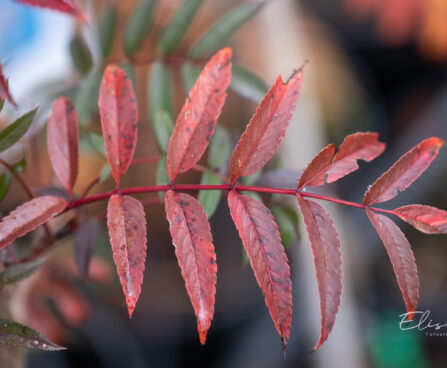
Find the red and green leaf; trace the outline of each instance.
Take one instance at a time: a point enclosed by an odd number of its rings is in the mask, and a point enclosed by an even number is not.
[[[196,198],[183,193],[178,194],[170,190],[165,194],[165,205],[166,213],[170,226],[170,232],[172,237],[176,255],[187,290],[197,318],[197,325],[201,344],[205,344],[207,334],[213,318],[215,299],[217,272],[216,257],[209,223],[205,212]]]
[[[24,3],[28,5],[46,8],[54,10],[68,14],[74,16],[83,22],[87,22],[87,16],[75,1],[76,0],[14,0],[16,1]]]
[[[78,148],[79,144],[77,112],[69,99],[62,97],[54,102],[47,126],[47,145],[48,151],[53,168],[59,180],[71,198],[72,196],[72,190],[76,181],[78,173]]]
[[[340,242],[337,230],[331,217],[324,208],[317,203],[313,201],[306,200],[299,195],[297,195],[298,202],[303,218],[312,250],[320,300],[321,326],[321,333],[319,341],[313,350],[315,350],[322,345],[327,338],[333,327],[340,302],[342,290],[342,261],[340,247]]]
[[[303,75],[302,68],[298,69],[300,70],[295,71],[285,84],[279,76],[274,84],[261,101],[255,113],[238,143],[231,157],[229,170],[231,181],[234,182],[241,176],[248,176],[257,172],[269,161],[276,151],[284,135],[295,108],[296,103],[298,99]]]
[[[5,78],[3,74],[3,71],[1,63],[0,66],[0,100],[7,101],[13,105],[13,106],[17,107],[17,105],[10,92],[8,82]]]
[[[140,294],[145,266],[147,237],[146,239],[146,222],[144,209],[142,203],[138,200],[130,196],[112,195],[110,198],[107,211],[107,223],[109,235],[115,263],[120,280],[126,299],[129,315],[131,317]]]
[[[172,181],[180,174],[188,170],[197,163],[205,151],[209,143],[226,98],[226,91],[231,79],[231,58],[232,52],[230,48],[224,48],[214,55],[202,71],[190,92],[188,97],[178,117],[172,134],[169,143],[167,153],[167,166],[169,175]]]
[[[447,211],[426,205],[420,205],[417,204],[413,205],[407,205],[393,210],[393,212],[403,220],[407,222],[420,231],[429,234],[447,234]]]
[[[386,201],[392,199],[399,193],[406,189],[429,167],[431,163],[436,157],[444,141],[436,137],[432,137],[426,139],[413,148],[404,155],[387,171],[370,186],[364,197],[364,205],[368,206],[377,203]]]
[[[35,229],[39,226],[45,223],[65,209],[67,203],[63,198],[52,196],[42,196],[33,199],[19,206],[7,216],[3,218],[0,224],[0,250],[10,244],[16,239]]]
[[[109,65],[105,70],[100,89],[98,102],[107,158],[114,178],[118,185],[122,175],[126,172],[130,165],[134,154],[137,139],[138,123],[138,110],[136,98],[132,83],[124,71],[116,65]]]
[[[385,247],[391,262],[400,289],[404,300],[407,312],[410,313],[410,321],[416,309],[419,297],[419,280],[414,255],[410,245],[405,236],[396,224],[390,219],[384,215],[378,214],[367,208],[366,212],[372,224],[376,230]]]
[[[381,155],[385,149],[385,144],[379,141],[378,140],[378,133],[370,132],[359,132],[347,136],[338,151],[327,173],[327,182],[331,183],[336,181],[354,171],[358,169],[357,160],[363,160],[369,162]]]
[[[306,168],[303,172],[299,180],[298,185],[298,190],[305,186],[319,186],[324,185],[326,176],[329,169],[336,150],[336,146],[332,144],[329,144],[318,153]]]
[[[248,256],[257,281],[265,296],[265,300],[275,326],[281,337],[284,349],[289,338],[292,318],[292,286],[290,278],[290,269],[287,257],[282,244],[278,227],[270,210],[262,203],[251,197],[231,191],[228,196],[228,203],[231,215]]]

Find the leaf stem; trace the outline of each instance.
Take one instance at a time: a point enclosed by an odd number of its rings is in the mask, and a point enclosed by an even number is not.
[[[27,195],[30,199],[34,198],[34,194],[33,193],[28,185],[19,173],[13,171],[11,165],[10,165],[2,159],[0,159],[0,163],[11,173],[26,193]]]

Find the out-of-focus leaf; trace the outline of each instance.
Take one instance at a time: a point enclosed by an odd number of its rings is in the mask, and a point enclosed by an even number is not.
[[[171,180],[167,171],[166,156],[167,155],[162,155],[159,161],[157,166],[156,177],[156,185],[165,185],[170,184]],[[165,193],[163,192],[159,192],[158,194],[161,200],[163,200]]]
[[[107,3],[104,8],[99,25],[98,33],[99,37],[99,42],[101,50],[102,56],[105,60],[109,54],[112,47],[117,23],[117,14],[116,5],[113,3]]]
[[[85,220],[77,230],[75,234],[74,247],[75,253],[75,257],[78,269],[80,273],[84,278],[88,278],[88,273],[90,261],[94,250],[94,248],[99,230],[99,223],[97,219],[93,218],[89,218]]]
[[[159,48],[162,55],[166,55],[170,53],[175,49],[186,32],[203,0],[183,0],[173,17],[161,36],[159,44]]]
[[[227,162],[230,151],[230,136],[227,129],[221,125],[217,125],[215,129],[215,133],[211,139],[209,148],[208,157],[208,162],[209,166],[217,170]]]
[[[26,132],[29,128],[37,111],[37,107],[35,109],[29,112],[22,116],[10,125],[0,132],[0,152],[4,151],[16,143]]]
[[[167,160],[168,170],[171,180],[175,179],[177,175],[188,170],[197,163],[207,148],[223,106],[227,95],[226,91],[230,82],[231,76],[231,58],[232,52],[230,48],[224,48],[214,55],[205,66],[190,93],[178,117],[172,134],[170,138],[167,154]]]
[[[9,190],[10,186],[11,178],[11,174],[9,171],[5,171],[0,177],[0,200],[1,200],[5,197]]]
[[[18,264],[8,267],[4,271],[0,273],[0,287],[13,283],[20,281],[28,277],[32,274],[44,263],[46,259],[38,259],[38,260],[26,263]]]
[[[87,16],[79,6],[76,2],[76,0],[15,0],[32,6],[47,8],[75,16],[77,18],[82,22],[87,23]]]
[[[97,111],[97,104],[99,89],[104,68],[101,66],[92,69],[86,76],[80,85],[78,89],[74,100],[75,106],[78,112],[79,125],[86,126],[92,114]]]
[[[65,209],[67,202],[62,198],[50,196],[41,196],[24,203],[18,207],[7,216],[3,217],[0,223],[0,249],[10,244],[16,239],[35,229],[39,226],[45,223]]]
[[[250,191],[243,191],[242,194],[246,196],[250,197],[262,203],[263,203],[263,200],[260,194],[256,192]]]
[[[256,103],[259,103],[267,92],[268,90],[268,85],[260,78],[248,70],[237,65],[233,65],[232,70],[232,77],[231,81],[230,86],[235,92],[244,97]]]
[[[170,137],[172,133],[174,126],[172,119],[169,113],[163,110],[158,110],[153,120],[153,126],[156,140],[161,151],[161,152],[166,153],[168,146]]]
[[[104,157],[106,157],[106,155],[104,143],[104,139],[102,135],[94,132],[91,132],[89,135],[89,139],[92,146],[95,150],[97,152],[103,156]]]
[[[63,350],[66,348],[56,345],[38,332],[28,327],[13,321],[2,319],[0,319],[0,343],[2,344],[18,346],[34,349],[48,351],[54,351]]]
[[[15,164],[11,166],[11,171],[15,173],[23,173],[27,170],[26,169],[27,166],[26,159],[25,153],[23,157],[20,161],[19,161],[15,163]]]
[[[261,174],[257,179],[254,184],[258,186],[288,189],[296,187],[300,174],[297,170],[283,169],[278,169],[274,170],[269,170],[261,173]]]
[[[232,34],[259,11],[263,6],[265,2],[259,2],[257,3],[245,4],[234,9],[221,18],[200,38],[198,42],[194,44],[189,53],[190,57],[196,59],[208,56],[216,51],[224,45]]]
[[[1,63],[0,64],[0,99],[2,102],[2,108],[3,106],[4,101],[8,101],[10,103],[15,107],[17,107],[17,105],[11,94],[9,90],[9,85],[8,80],[4,77],[3,73],[3,69]]]
[[[126,28],[124,38],[124,49],[127,56],[131,56],[139,49],[143,42],[145,37],[150,31],[152,27],[153,23],[153,12],[156,1],[154,0],[142,0],[139,5],[135,8]]]
[[[0,112],[1,112],[4,106],[4,100],[0,99]]]
[[[107,179],[108,180],[111,175],[111,171],[110,167],[108,163],[106,163],[101,170],[100,175],[100,183],[104,183]]]
[[[160,110],[167,112],[172,119],[173,113],[173,102],[172,81],[170,73],[168,68],[161,62],[154,62],[152,68],[150,81],[149,85],[150,103],[150,111],[152,119],[154,121],[156,113]]]
[[[73,63],[77,70],[83,75],[87,74],[91,69],[93,65],[93,60],[89,49],[86,43],[83,38],[80,34],[75,34],[70,43],[70,52]]]
[[[137,86],[135,69],[131,62],[127,61],[124,61],[119,64],[119,65],[125,72],[128,77],[132,82],[134,88],[136,91]]]
[[[231,157],[229,170],[231,181],[234,182],[241,176],[248,176],[257,172],[269,161],[276,151],[283,137],[288,126],[297,102],[301,85],[303,74],[302,68],[294,72],[290,78],[284,83],[279,75],[274,85],[270,89],[260,103],[254,115],[250,121],[245,131],[241,137]]]
[[[185,94],[188,95],[190,90],[191,90],[200,74],[201,70],[200,68],[196,66],[189,62],[186,62],[182,64],[181,69],[181,73]]]
[[[274,216],[275,220],[278,225],[281,236],[282,242],[286,248],[289,248],[292,244],[295,238],[295,227],[290,218],[285,212],[282,207],[272,206],[271,210]]]
[[[251,175],[242,177],[242,179],[241,179],[244,184],[249,186],[254,184],[262,175],[262,171],[259,171]]]
[[[198,199],[200,203],[205,211],[209,219],[215,213],[221,197],[221,190],[201,190],[198,195]],[[212,173],[207,170],[202,176],[200,184],[205,185],[212,185],[221,184],[219,177]]]

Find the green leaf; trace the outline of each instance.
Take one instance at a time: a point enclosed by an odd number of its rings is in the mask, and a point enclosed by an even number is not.
[[[181,74],[184,87],[185,94],[188,95],[190,90],[194,85],[199,75],[200,75],[201,69],[191,63],[187,62],[186,62],[182,64],[181,70]]]
[[[76,93],[74,102],[78,113],[78,118],[80,126],[86,126],[92,114],[98,109],[97,104],[99,92],[99,88],[101,81],[103,73],[104,68],[102,66],[93,69],[89,72],[80,85]]]
[[[64,350],[65,348],[55,344],[38,332],[28,327],[13,321],[2,319],[0,319],[0,343],[2,344],[18,346],[39,350],[52,351]]]
[[[153,23],[153,12],[156,1],[154,0],[142,0],[138,6],[135,9],[128,23],[125,31],[124,40],[124,49],[127,56],[131,56],[139,49],[143,42],[145,37],[150,31],[152,27]]]
[[[116,29],[117,21],[117,12],[115,4],[111,3],[107,3],[105,7],[99,24],[98,35],[99,33],[99,42],[101,50],[102,56],[105,60],[107,58],[111,50]]]
[[[104,137],[100,134],[93,132],[89,133],[89,138],[92,148],[104,157],[106,157],[106,154],[104,142]]]
[[[208,163],[211,168],[218,169],[226,163],[228,159],[231,147],[230,146],[230,136],[227,129],[221,125],[217,125],[215,129],[214,135],[212,137],[209,147],[208,159]]]
[[[243,191],[242,194],[249,196],[263,203],[262,197],[261,197],[259,193],[251,191]]]
[[[11,166],[11,171],[15,173],[22,173],[26,171],[26,158],[25,153],[23,157],[20,161]]]
[[[164,31],[160,39],[159,46],[160,53],[163,55],[166,55],[170,53],[175,49],[186,32],[193,19],[203,0],[183,0],[183,1],[178,8],[171,21],[167,27]]]
[[[221,196],[221,190],[201,190],[198,194],[198,199],[205,211],[208,217],[210,219],[215,212],[219,203]],[[205,185],[213,185],[222,184],[218,176],[208,171],[203,173],[200,184]]]
[[[246,4],[236,8],[226,14],[216,22],[192,48],[189,53],[190,57],[195,59],[209,56],[215,52],[223,46],[234,32],[258,12],[263,6],[265,2],[257,2],[259,3]]]
[[[232,65],[232,75],[230,87],[237,93],[242,96],[256,103],[260,102],[268,90],[268,85],[264,81],[254,74],[248,70],[236,65]]]
[[[4,100],[1,100],[0,98],[0,112],[1,112],[4,106]]]
[[[26,132],[29,128],[37,111],[38,108],[36,108],[22,116],[2,131],[0,133],[0,152],[4,151],[16,143]]]
[[[173,112],[173,101],[172,82],[170,73],[167,67],[161,62],[155,62],[152,67],[151,77],[149,85],[150,103],[150,110],[152,121],[153,122],[158,111],[162,110],[169,114],[172,120]]]
[[[241,177],[241,179],[244,184],[249,186],[254,184],[262,175],[262,170],[257,172],[256,173],[249,176],[247,176]]]
[[[26,263],[14,265],[5,269],[4,271],[0,273],[0,287],[23,280],[35,272],[45,261],[45,259],[41,259]]]
[[[282,240],[283,244],[288,249],[293,242],[295,238],[295,226],[294,224],[286,212],[281,207],[275,206],[271,206],[271,210],[274,216],[275,220],[278,225]]]
[[[155,134],[156,139],[161,152],[166,153],[168,146],[170,137],[172,133],[174,125],[172,119],[168,113],[163,110],[159,110],[155,115],[153,122],[153,126]]]
[[[106,163],[101,170],[100,177],[100,183],[103,183],[110,178],[111,174],[111,170],[109,165],[110,164]]]
[[[9,171],[5,171],[0,177],[0,200],[1,200],[5,197],[8,192],[10,185],[11,179],[11,175]]]
[[[156,177],[156,185],[166,185],[171,183],[169,175],[167,171],[166,156],[162,155],[159,161],[157,166]],[[164,192],[159,192],[159,196],[162,201],[164,197]]]
[[[83,38],[80,34],[75,34],[70,43],[70,52],[73,63],[77,70],[83,75],[87,74],[91,69],[93,65],[93,60],[89,49]]]
[[[119,66],[123,69],[127,76],[132,82],[134,88],[136,91],[137,86],[136,85],[136,76],[134,68],[131,62],[126,61],[119,63]]]

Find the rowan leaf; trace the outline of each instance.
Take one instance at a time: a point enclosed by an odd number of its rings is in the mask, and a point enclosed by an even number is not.
[[[158,111],[152,121],[156,140],[158,144],[159,148],[162,153],[166,153],[168,146],[170,137],[172,133],[174,126],[172,119],[170,114],[163,110],[158,110]]]
[[[206,213],[208,218],[212,217],[216,210],[220,201],[221,195],[221,190],[201,190],[198,194],[198,200],[203,207]],[[209,171],[207,171],[202,174],[200,185],[214,185],[221,184],[221,181],[219,177]]]
[[[0,112],[1,112],[4,106],[4,99],[3,101],[2,97],[0,97]],[[0,77],[1,79],[1,75]],[[0,94],[1,96],[1,92]]]
[[[132,83],[123,70],[116,65],[110,65],[106,68],[100,89],[98,105],[99,106],[102,128],[105,141],[105,146],[107,157],[111,170],[113,176],[118,186],[122,175],[126,172],[130,165],[134,154],[137,139],[138,121],[138,109],[135,94]]]
[[[156,185],[166,185],[171,183],[169,175],[167,171],[166,156],[162,155],[158,163],[156,173]],[[159,192],[158,194],[160,199],[163,200],[164,196],[164,192]]]
[[[59,180],[64,188],[68,193],[70,198],[72,197],[72,190],[75,184],[78,175],[79,155],[79,139],[77,113],[70,100],[62,96],[54,102],[47,126],[47,146],[50,159],[54,170]]]
[[[116,32],[117,20],[117,10],[115,4],[110,2],[105,5],[102,13],[100,22],[98,27],[98,31],[99,41],[101,52],[103,59],[106,59],[110,53],[111,49],[112,49],[114,37]]]
[[[366,207],[366,212],[371,222],[382,241],[385,247],[391,262],[400,289],[404,300],[407,312],[410,313],[409,321],[411,320],[418,304],[419,294],[419,280],[414,255],[410,245],[405,236],[396,224],[386,216],[376,213]]]
[[[0,133],[0,152],[4,151],[13,145],[26,133],[30,126],[36,113],[38,108],[36,108],[25,114],[19,118],[3,130]]]
[[[39,226],[45,223],[65,209],[67,203],[63,198],[52,196],[41,196],[24,203],[11,212],[0,221],[0,249],[4,248],[18,238],[33,230]]]
[[[64,350],[65,348],[55,344],[38,332],[30,328],[19,323],[4,319],[0,319],[0,343],[8,345],[19,346],[34,349],[48,351],[53,351]]]
[[[183,0],[176,11],[173,17],[166,28],[163,32],[159,42],[159,48],[162,55],[169,55],[177,46],[185,34],[193,19],[203,0]]]
[[[298,190],[306,186],[319,186],[324,185],[326,176],[329,169],[336,150],[336,146],[332,144],[329,144],[318,153],[313,159],[303,172],[299,180],[298,185]]]
[[[199,77],[201,70],[200,68],[189,62],[186,62],[182,64],[181,69],[181,75],[185,94],[189,94],[190,91]]]
[[[209,148],[208,157],[208,163],[211,168],[218,169],[220,168],[227,162],[230,151],[230,135],[227,129],[223,125],[218,125],[215,129],[215,133],[211,139]]]
[[[387,171],[370,186],[365,195],[363,203],[367,206],[392,199],[399,193],[406,189],[428,168],[437,155],[439,150],[444,143],[444,141],[436,137],[432,137],[424,140],[405,154]]]
[[[292,318],[292,286],[290,278],[290,269],[285,251],[281,241],[281,236],[272,214],[265,205],[249,196],[239,194],[232,190],[227,197],[231,215],[248,256],[257,281],[264,294],[266,303],[275,326],[280,335],[284,350],[289,337]]]
[[[265,2],[257,2],[259,3],[245,4],[234,9],[226,14],[221,18],[208,30],[205,33],[192,47],[189,53],[189,56],[194,59],[206,57],[213,53],[225,44],[232,34],[252,17],[264,6]]]
[[[230,86],[235,92],[244,97],[256,103],[260,102],[269,89],[267,84],[260,78],[254,74],[250,71],[237,65],[233,65],[232,70],[232,77]]]
[[[28,277],[41,267],[40,266],[45,262],[45,259],[40,259],[25,263],[13,265],[9,267],[7,267],[4,271],[0,273],[0,288],[5,286],[22,280]]]
[[[327,173],[327,182],[331,183],[336,181],[354,171],[358,169],[357,160],[364,160],[368,162],[382,154],[385,148],[385,144],[378,141],[378,133],[370,132],[359,132],[347,136],[338,151]]]
[[[70,53],[72,61],[74,65],[81,75],[87,74],[91,69],[93,65],[93,59],[89,49],[81,34],[77,33],[73,37],[70,43]]]
[[[272,206],[271,210],[274,216],[274,218],[278,226],[282,241],[286,249],[288,250],[295,238],[295,225],[292,221],[288,214],[286,213],[282,207],[276,206]]]
[[[172,118],[173,114],[173,101],[172,80],[170,72],[164,63],[157,61],[152,65],[151,76],[149,85],[150,105],[150,111],[152,120],[154,120],[158,111],[162,110],[168,113]]]
[[[306,200],[297,194],[297,199],[306,228],[309,240],[312,250],[320,300],[321,326],[320,338],[314,349],[318,349],[325,341],[332,330],[340,304],[342,289],[342,260],[341,256],[339,235],[331,217],[324,208],[317,203],[313,201]]]
[[[99,223],[97,219],[93,218],[87,218],[76,231],[75,235],[74,244],[75,258],[78,269],[80,273],[84,278],[88,277],[89,266],[90,262],[94,249],[97,237],[99,230]]]
[[[233,183],[241,176],[246,176],[254,174],[262,168],[270,159],[274,154],[284,135],[295,108],[299,93],[302,79],[302,69],[294,72],[287,82],[283,83],[280,76],[272,87],[263,98],[256,111],[239,141],[230,159],[230,178]]]
[[[112,195],[109,200],[107,211],[107,224],[114,260],[126,300],[128,308],[129,316],[132,317],[135,306],[141,292],[141,287],[143,280],[143,273],[145,268],[146,250],[146,222],[144,209],[142,203],[138,200],[130,196]]]
[[[393,212],[403,220],[407,222],[420,231],[429,234],[447,234],[447,211],[425,205],[420,205],[417,204],[413,205],[407,205],[393,210]]]
[[[179,115],[170,140],[167,153],[167,166],[169,175],[172,181],[177,177],[177,175],[190,169],[200,159],[207,147],[212,135],[226,98],[226,90],[230,82],[231,76],[231,55],[232,53],[230,48],[224,48],[211,58],[202,71],[194,86],[191,90],[187,99]]]
[[[127,56],[132,56],[141,46],[145,37],[151,30],[153,23],[153,14],[156,1],[154,0],[142,0],[133,12],[131,17],[126,27],[124,38],[124,49]]]
[[[4,199],[4,198],[7,194],[9,190],[11,181],[11,174],[9,171],[5,171],[0,177],[0,201]]]
[[[65,13],[76,17],[82,22],[87,23],[87,16],[79,6],[75,0],[14,0],[28,5],[50,9]]]
[[[101,155],[101,156],[106,157],[105,145],[104,141],[104,137],[100,134],[93,132],[91,132],[88,137],[91,145],[94,150]]]
[[[17,107],[17,105],[9,90],[9,87],[8,80],[6,80],[3,74],[3,69],[1,63],[0,64],[0,100],[1,100],[0,104],[1,106],[0,111],[2,110],[4,103],[4,101],[8,101],[10,103],[15,107]]]
[[[198,201],[193,197],[187,194],[179,193],[169,190],[165,196],[165,205],[166,213],[170,226],[170,232],[172,237],[176,255],[187,290],[197,318],[197,324],[201,345],[205,344],[207,334],[213,318],[215,299],[217,272],[216,257],[210,228],[206,214]]]
[[[90,117],[96,112],[99,90],[104,69],[102,65],[93,68],[86,76],[79,86],[76,92],[75,96],[74,101],[78,114],[79,123],[82,127],[88,125]]]
[[[107,162],[102,168],[100,174],[100,183],[103,183],[108,180],[111,174],[111,171],[110,166]]]

